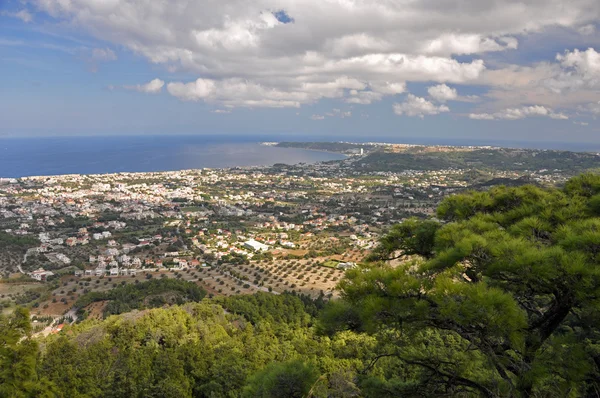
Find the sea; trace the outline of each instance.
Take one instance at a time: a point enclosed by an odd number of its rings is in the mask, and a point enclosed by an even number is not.
[[[254,135],[228,136],[206,135],[137,135],[133,136],[97,136],[0,138],[0,178],[15,178],[27,176],[74,174],[101,174],[121,172],[143,172],[166,171],[205,168],[218,168],[260,166],[269,166],[277,163],[294,164],[305,163],[309,164],[323,161],[345,159],[344,155],[324,152],[260,145],[266,141],[316,141],[385,142],[430,145],[487,145],[516,148],[556,149],[575,151],[600,151],[600,144],[546,142],[525,142],[457,139],[446,137],[441,138],[409,137],[377,137],[373,135],[345,139],[323,136],[258,136]]]
[[[344,155],[333,153],[261,145],[262,140],[252,137],[165,136],[94,136],[86,137],[0,138],[0,178],[16,178],[26,176],[38,176],[72,174],[102,174],[122,172],[144,172],[167,171],[206,168],[222,168],[256,166],[269,166],[277,163],[292,164],[305,163],[309,164],[323,161],[345,159]]]

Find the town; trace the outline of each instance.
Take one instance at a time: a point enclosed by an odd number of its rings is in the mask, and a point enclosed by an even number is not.
[[[275,294],[293,292],[314,297],[336,297],[335,286],[346,270],[355,266],[369,254],[388,227],[410,217],[435,217],[435,208],[444,197],[470,188],[482,189],[498,183],[557,185],[570,176],[572,171],[552,169],[528,170],[516,161],[514,168],[487,170],[483,168],[435,166],[428,170],[422,168],[393,170],[377,168],[380,156],[400,156],[408,151],[419,151],[437,156],[476,151],[498,151],[488,147],[451,148],[445,147],[383,146],[379,144],[365,144],[364,152],[354,149],[362,144],[345,144],[341,149],[354,154],[341,161],[291,165],[278,164],[268,167],[187,170],[149,173],[130,173],[25,177],[18,179],[3,178],[0,182],[0,239],[1,303],[6,308],[16,304],[31,304],[37,316],[59,317],[67,314],[80,296],[91,291],[105,291],[120,285],[156,278],[175,278],[195,282],[213,296],[225,296],[263,291]],[[90,313],[99,313],[102,308],[90,308]]]

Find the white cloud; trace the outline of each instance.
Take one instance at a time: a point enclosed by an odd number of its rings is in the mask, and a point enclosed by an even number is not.
[[[537,105],[527,106],[519,108],[508,108],[492,114],[488,113],[473,113],[469,114],[469,119],[482,120],[516,120],[535,116],[548,117],[553,119],[564,120],[568,119],[568,116],[562,113],[558,113],[546,107]]]
[[[125,89],[138,91],[144,93],[149,93],[154,94],[162,92],[162,87],[164,86],[165,82],[157,78],[145,84],[140,84],[132,86],[123,86]]]
[[[486,96],[494,101],[494,108],[499,109],[522,106],[533,103],[551,108],[577,109],[591,103],[600,101],[600,54],[593,47],[586,50],[568,50],[556,55],[555,62],[539,62],[531,66],[510,65],[496,70],[487,70],[481,75],[480,82],[491,87]]]
[[[580,107],[579,110],[586,112],[589,112],[598,115],[600,115],[600,101],[596,102],[594,102],[586,104],[585,105]]]
[[[569,118],[566,114],[562,113],[551,113],[548,115],[551,119],[562,120],[568,120]]]
[[[449,112],[449,108],[444,105],[437,106],[423,98],[414,96],[413,94],[409,94],[403,103],[395,103],[393,106],[394,113],[398,115],[417,116],[422,118],[426,115],[435,115],[444,112]]]
[[[91,59],[97,61],[113,61],[117,59],[117,57],[113,50],[109,48],[93,48],[91,54]]]
[[[572,71],[578,76],[585,79],[594,81],[594,83],[598,83],[598,78],[600,78],[600,54],[592,48],[589,48],[583,52],[577,49],[570,51],[566,50],[564,54],[557,54],[556,58],[560,63],[562,67],[568,71]]]
[[[393,83],[389,82],[375,82],[371,84],[371,88],[376,92],[386,95],[391,95],[404,93],[406,90],[406,82],[397,82]]]
[[[88,64],[88,67],[91,72],[97,72],[100,63],[113,61],[117,60],[117,56],[113,50],[109,48],[92,48],[82,47],[77,51],[82,60]]]
[[[556,59],[559,65],[553,65],[555,72],[552,76],[542,81],[542,84],[551,91],[558,94],[564,93],[566,91],[595,88],[600,88],[600,54],[593,48],[589,48],[583,52],[577,49],[571,51],[567,50],[562,54],[557,54]]]
[[[473,113],[469,114],[469,116],[470,119],[479,120],[494,120],[495,118],[495,116],[491,114],[487,113]]]
[[[336,117],[343,118],[347,118],[352,116],[352,112],[350,111],[343,111],[339,109],[335,108],[330,112],[325,113],[325,116],[330,117]]]
[[[457,90],[448,86],[445,83],[440,85],[432,86],[427,89],[429,95],[436,100],[440,102],[445,102],[449,100],[453,100],[458,97]]]
[[[24,9],[22,9],[14,14],[15,17],[21,19],[23,22],[28,23],[32,21],[33,20],[33,16],[32,15],[28,10]]]
[[[23,9],[21,10],[16,12],[0,11],[0,15],[19,19],[25,23],[29,23],[33,21],[33,16],[27,9]]]
[[[172,95],[182,100],[189,101],[197,101],[197,100],[209,97],[215,90],[215,82],[208,79],[197,79],[195,82],[185,83],[174,82],[167,84],[167,91]]]
[[[573,120],[573,124],[583,126],[588,126],[589,124],[588,122],[574,121]]]
[[[270,88],[248,81],[240,79],[213,80],[200,78],[193,82],[186,83],[174,82],[167,84],[167,91],[172,95],[184,101],[194,101],[203,100],[207,102],[211,102],[218,103],[225,106],[232,107],[238,106],[243,107],[270,107],[274,108],[289,107],[299,107],[301,103],[309,102],[312,97],[310,91],[284,91]]]
[[[365,105],[373,103],[371,102],[382,100],[383,94],[378,92],[370,91],[364,91],[350,90],[350,96],[345,99],[345,102],[353,104],[360,104]]]
[[[475,54],[496,51],[501,51],[509,49],[516,49],[518,46],[518,41],[512,37],[502,37],[497,39],[483,36],[479,34],[452,34],[445,34],[425,44],[422,50],[424,54],[440,54],[444,55],[457,54]]]
[[[326,98],[335,98],[354,104],[369,104],[406,91],[406,82],[424,82],[430,84],[467,84],[484,81],[497,91],[491,95],[503,96],[504,107],[519,107],[518,95],[509,98],[510,91],[500,73],[489,75],[481,58],[485,53],[518,49],[518,38],[554,27],[562,27],[588,33],[600,17],[600,3],[596,0],[570,0],[567,8],[564,0],[533,0],[514,2],[463,0],[459,8],[451,2],[428,0],[371,2],[362,0],[258,0],[225,0],[208,4],[200,0],[173,0],[168,2],[139,0],[40,0],[32,3],[38,10],[53,16],[58,24],[85,31],[99,39],[131,51],[171,72],[184,71],[201,79],[190,82],[172,82],[167,85],[168,92],[183,100],[215,102],[220,106],[275,107],[296,107]],[[541,90],[554,90],[590,88],[593,78],[581,78],[580,65],[566,66],[568,54],[564,54],[565,59],[552,66],[546,82],[542,82],[540,74],[533,73],[539,97],[543,97]],[[503,74],[524,80],[531,70],[512,71]],[[283,10],[294,22],[280,21],[272,10]],[[470,55],[468,62],[455,57],[462,54]],[[453,100],[474,101],[473,97],[457,97]],[[565,100],[552,97],[546,101]]]
[[[325,118],[325,116],[316,114],[314,114],[309,118],[312,120],[324,120]]]
[[[581,34],[587,36],[594,34],[596,30],[596,28],[594,24],[588,24],[578,28],[577,31]]]

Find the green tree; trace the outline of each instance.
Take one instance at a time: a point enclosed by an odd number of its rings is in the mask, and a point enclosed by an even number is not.
[[[343,299],[359,315],[361,328],[378,336],[381,351],[374,356],[366,371],[379,361],[391,361],[387,371],[364,380],[363,388],[382,396],[384,391],[409,394],[467,394],[487,396],[586,396],[597,394],[600,389],[600,223],[595,202],[600,190],[600,176],[585,175],[568,181],[564,189],[546,189],[530,186],[516,188],[498,187],[486,192],[471,192],[449,198],[440,205],[437,216],[447,223],[436,230],[433,248],[424,252],[424,258],[393,267],[384,263],[374,263],[349,271],[340,285]],[[414,247],[413,234],[400,234],[400,242],[395,247]],[[418,221],[411,221],[411,230],[419,230]],[[391,238],[383,238],[382,245],[388,245]],[[398,239],[397,230],[392,229],[393,239]]]
[[[382,237],[379,245],[369,257],[371,261],[396,259],[404,256],[419,255],[427,258],[431,256],[434,248],[434,242],[435,234],[440,226],[438,222],[431,220],[424,221],[414,218],[410,218],[399,224],[393,226],[387,234]],[[398,251],[399,254],[395,255]]]
[[[11,316],[0,315],[0,397],[54,397],[55,388],[47,379],[38,377],[37,372],[38,358],[39,354],[37,342],[31,338],[31,327],[28,310],[18,307]]]
[[[317,381],[319,375],[317,370],[311,365],[298,360],[294,360],[288,362],[271,364],[261,371],[250,378],[244,390],[243,396],[248,398],[252,397],[269,398],[300,398],[305,397],[310,390],[312,385]]]

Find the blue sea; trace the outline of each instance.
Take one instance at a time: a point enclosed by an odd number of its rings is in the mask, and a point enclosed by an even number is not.
[[[10,138],[0,139],[0,177],[14,177],[71,174],[100,174],[120,172],[141,172],[164,171],[204,168],[218,168],[269,165],[277,163],[293,164],[342,159],[346,157],[338,154],[298,149],[272,147],[261,145],[257,138],[243,137],[171,136],[96,136],[92,137]]]
[[[343,159],[344,155],[298,149],[270,147],[259,144],[263,141],[312,141],[389,142],[428,145],[487,145],[520,148],[557,149],[575,151],[600,151],[600,144],[547,142],[522,142],[476,139],[459,139],[447,137],[377,137],[373,135],[363,137],[299,136],[293,137],[261,136],[153,135],[133,136],[101,136],[0,138],[0,177],[13,177],[70,174],[100,174],[120,172],[140,172],[163,171],[203,168],[219,168],[270,165],[277,163],[294,164]]]

